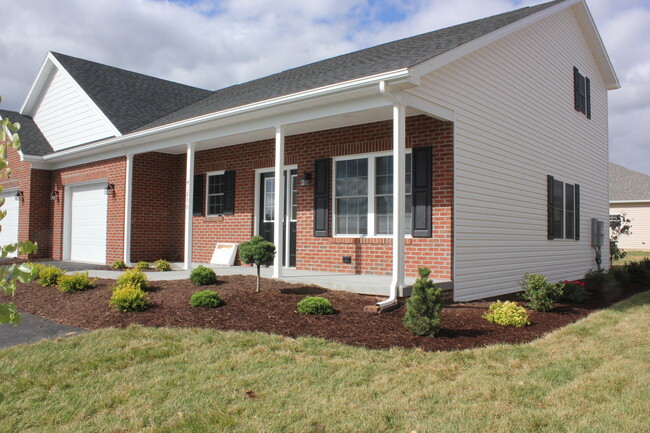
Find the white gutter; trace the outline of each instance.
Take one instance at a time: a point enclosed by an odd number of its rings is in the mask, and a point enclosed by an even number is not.
[[[138,138],[146,138],[167,132],[171,132],[186,127],[235,116],[281,105],[324,96],[330,94],[372,85],[387,80],[403,79],[409,77],[409,71],[406,67],[398,70],[352,80],[292,94],[237,107],[184,120],[149,129],[128,134],[120,137],[116,137],[69,149],[65,149],[42,157],[44,161],[50,161],[65,157],[83,153],[87,151],[119,144],[125,147],[128,142]]]
[[[650,199],[645,199],[647,200],[615,200],[608,202],[611,204],[624,204],[629,203],[633,204],[638,203],[645,203],[650,202]]]

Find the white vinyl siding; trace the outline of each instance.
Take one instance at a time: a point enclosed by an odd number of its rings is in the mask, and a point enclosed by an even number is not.
[[[518,282],[524,273],[542,273],[552,281],[581,278],[590,269],[595,268],[594,253],[590,245],[590,218],[608,219],[608,143],[606,87],[572,11],[568,8],[499,40],[424,77],[414,93],[455,111],[454,134],[454,288],[456,300],[466,300],[498,295],[519,290]],[[581,209],[580,240],[547,240],[547,174],[562,174],[562,181],[581,186]],[[573,66],[591,79],[592,120],[574,110]],[[603,249],[604,266],[607,266],[608,248],[607,244]]]
[[[44,93],[33,117],[38,126],[55,151],[104,138],[116,136],[112,126],[67,74],[56,70]]]
[[[610,208],[610,214],[625,214],[630,221],[631,230],[631,235],[624,235],[619,238],[618,246],[624,250],[633,250],[650,251],[650,201],[643,203],[630,203],[612,204]]]

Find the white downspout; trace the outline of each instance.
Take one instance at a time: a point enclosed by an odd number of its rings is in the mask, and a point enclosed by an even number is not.
[[[393,253],[392,258],[393,262],[392,279],[388,299],[377,303],[381,311],[397,306],[397,298],[400,288],[404,286],[405,243],[404,238],[405,198],[405,186],[404,182],[405,174],[405,107],[398,98],[388,90],[386,83],[383,81],[379,83],[380,92],[393,103]]]
[[[134,154],[126,154],[125,179],[125,201],[124,246],[123,259],[125,263],[130,264],[131,262],[130,252],[131,248],[131,234],[132,220],[131,216],[132,210],[133,174],[133,162]]]
[[[284,197],[285,193],[284,182],[284,159],[285,135],[283,126],[276,127],[275,142],[275,170],[274,175],[275,179],[274,198],[274,241],[276,248],[276,254],[274,259],[273,278],[282,278],[283,274],[282,263],[284,252],[283,225],[284,213]]]
[[[184,243],[184,264],[183,269],[188,271],[191,267],[192,259],[192,204],[193,191],[194,169],[195,143],[187,143],[186,160],[186,179],[185,202],[185,220]]]

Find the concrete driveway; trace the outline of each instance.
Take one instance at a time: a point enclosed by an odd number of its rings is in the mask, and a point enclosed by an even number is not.
[[[0,325],[0,348],[3,348],[20,344],[25,344],[37,342],[46,339],[52,339],[60,337],[67,337],[90,331],[85,330],[85,329],[59,324],[46,319],[35,316],[31,314],[21,312],[22,319],[20,325],[16,326],[6,324]]]

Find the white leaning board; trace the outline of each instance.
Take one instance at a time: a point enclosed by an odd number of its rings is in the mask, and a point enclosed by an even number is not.
[[[237,247],[238,244],[234,243],[217,243],[213,254],[210,262],[211,264],[224,265],[232,266],[236,257]]]

